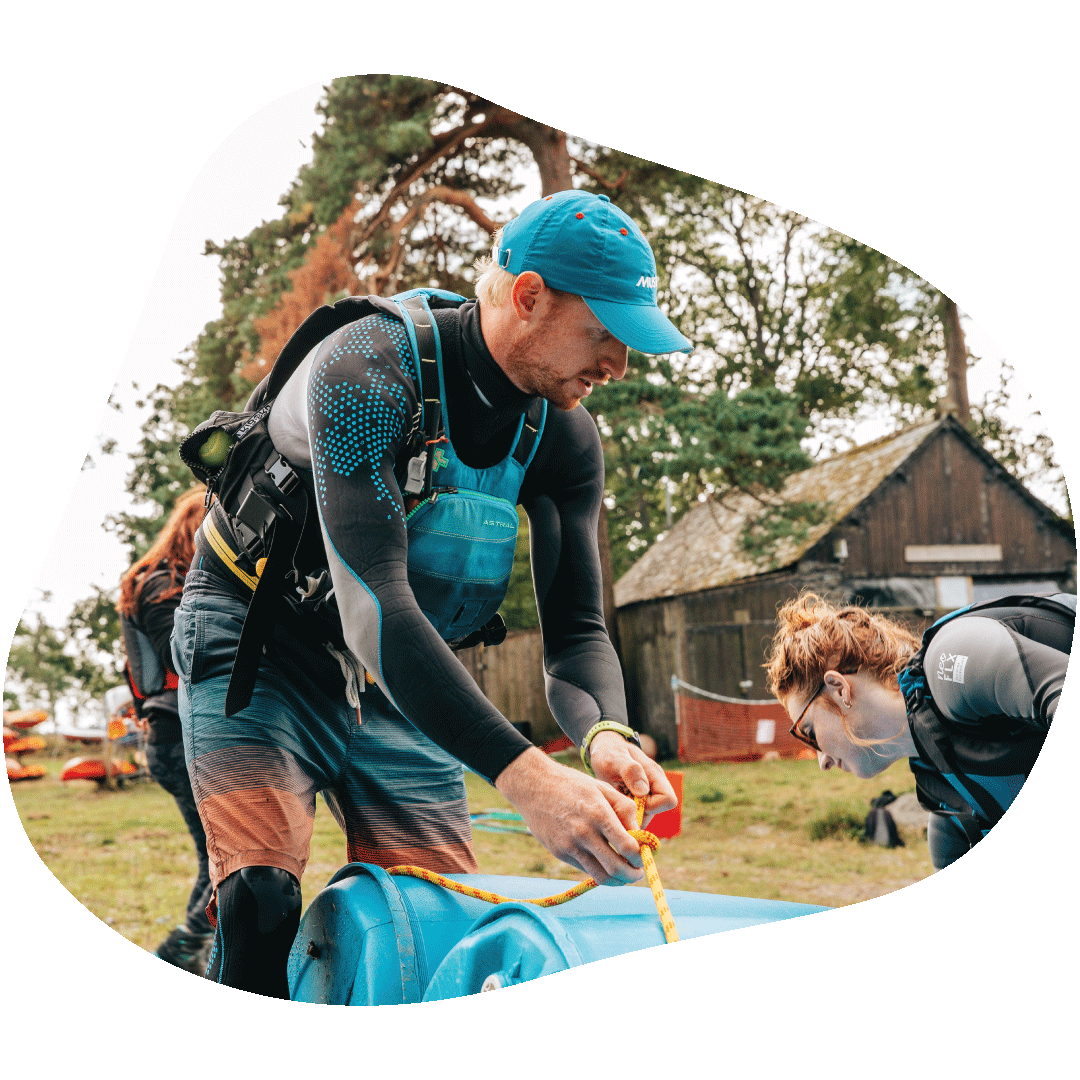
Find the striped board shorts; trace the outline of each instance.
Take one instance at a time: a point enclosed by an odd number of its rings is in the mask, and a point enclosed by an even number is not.
[[[178,693],[186,761],[206,837],[213,891],[233,872],[248,866],[275,866],[301,878],[309,856],[316,795],[320,791],[346,836],[348,861],[381,865],[412,864],[443,873],[476,873],[462,765],[412,726],[375,686],[367,685],[359,711],[306,676],[303,670],[270,652],[262,657],[251,704],[230,718],[225,717],[225,702],[233,659],[247,609],[246,604],[218,574],[199,568],[197,555],[175,617],[172,648],[180,683]]]

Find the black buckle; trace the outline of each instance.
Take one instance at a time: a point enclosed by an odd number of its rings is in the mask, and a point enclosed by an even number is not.
[[[235,517],[237,535],[243,545],[244,553],[256,560],[266,548],[266,536],[277,516],[275,508],[256,491],[253,487],[242,502]]]
[[[272,463],[264,466],[264,470],[273,482],[284,495],[288,495],[297,488],[300,483],[300,478],[284,458],[278,453],[276,460]]]
[[[454,652],[482,644],[486,647],[492,647],[502,643],[506,639],[507,627],[500,613],[496,613],[491,620],[482,627],[463,638],[448,642],[449,648]]]

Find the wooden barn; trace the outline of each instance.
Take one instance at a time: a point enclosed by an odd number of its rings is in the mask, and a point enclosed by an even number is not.
[[[656,737],[662,753],[674,755],[678,744],[671,676],[709,692],[734,698],[766,699],[763,664],[778,605],[807,587],[831,598],[891,611],[919,630],[944,612],[974,601],[1015,591],[1076,591],[1076,548],[1074,528],[1009,474],[954,418],[948,416],[914,425],[821,462],[788,478],[779,501],[816,507],[819,522],[778,540],[766,555],[748,540],[750,526],[762,520],[763,502],[747,493],[704,503],[691,510],[615,584],[615,597],[632,725]]]

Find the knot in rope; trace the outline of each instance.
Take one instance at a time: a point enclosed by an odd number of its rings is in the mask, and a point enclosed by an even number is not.
[[[634,829],[628,831],[630,836],[637,840],[642,849],[648,849],[653,851],[658,850],[660,846],[660,839],[648,830]]]
[[[492,904],[511,902],[527,903],[546,908],[563,904],[597,887],[598,883],[591,877],[562,893],[542,898],[517,900],[460,883],[425,868],[409,865],[397,865],[385,869],[389,875],[409,876],[428,881],[460,894]],[[652,853],[660,847],[660,840],[652,833],[640,828],[644,815],[645,797],[635,797],[638,828],[627,832],[638,842],[647,881],[650,886],[667,942],[672,943],[679,940],[673,917],[667,904]]]

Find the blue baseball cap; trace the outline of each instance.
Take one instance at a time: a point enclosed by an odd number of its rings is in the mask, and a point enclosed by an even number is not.
[[[656,298],[658,279],[653,252],[637,224],[605,196],[578,190],[565,190],[533,202],[503,228],[498,251],[498,266],[516,275],[529,270],[539,274],[547,286],[582,297],[595,316],[612,335],[631,348],[649,354],[691,351],[691,344],[658,307]]]

